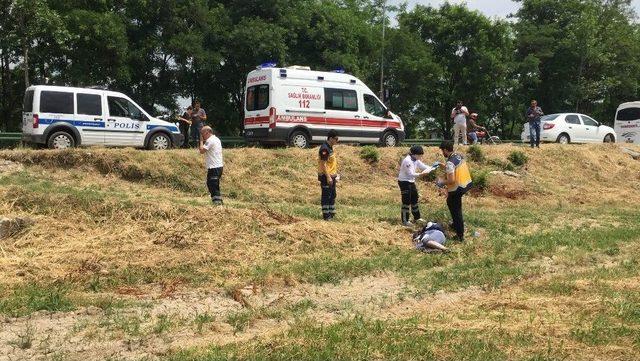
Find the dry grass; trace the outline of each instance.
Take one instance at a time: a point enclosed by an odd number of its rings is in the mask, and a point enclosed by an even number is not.
[[[217,208],[209,205],[200,156],[189,150],[150,152],[127,149],[76,149],[62,152],[28,150],[0,151],[0,158],[21,164],[0,171],[0,215],[34,219],[34,224],[16,235],[0,240],[0,288],[9,292],[26,284],[65,284],[73,300],[84,300],[106,295],[126,299],[171,299],[174,295],[205,289],[226,289],[229,301],[250,308],[254,302],[240,291],[248,285],[266,290],[303,289],[310,280],[319,283],[341,281],[329,272],[344,272],[345,276],[366,275],[390,268],[408,277],[428,277],[415,269],[424,267],[431,273],[443,269],[467,280],[485,267],[463,268],[477,259],[493,263],[495,247],[515,247],[514,243],[557,229],[572,229],[578,232],[590,227],[625,226],[614,211],[599,215],[602,206],[625,211],[640,203],[640,162],[620,152],[617,145],[560,146],[550,145],[538,150],[508,145],[482,148],[488,158],[505,162],[514,148],[526,152],[530,162],[518,171],[520,178],[490,175],[488,192],[465,197],[471,229],[480,230],[482,235],[447,258],[408,259],[404,270],[402,257],[412,251],[407,232],[399,226],[399,195],[395,179],[399,162],[406,149],[379,149],[381,158],[375,165],[361,160],[358,147],[338,146],[337,151],[342,179],[338,189],[339,221],[328,224],[320,220],[315,150],[280,149],[270,150],[250,148],[225,150],[225,170],[222,186],[226,206]],[[527,285],[521,286],[519,277],[536,277],[545,264],[528,259],[537,253],[523,249],[525,265],[492,277],[511,281],[507,300],[499,301],[503,294],[490,293],[464,309],[479,315],[466,321],[460,312],[452,319],[428,320],[441,328],[478,329],[495,327],[494,313],[502,312],[515,321],[523,319],[542,306],[557,318],[570,297],[559,295],[527,295]],[[419,186],[423,214],[444,222],[444,200],[433,185],[422,181]],[[570,255],[571,262],[586,264],[597,257],[583,249]],[[426,148],[425,163],[443,159],[437,148]],[[495,246],[489,236],[494,226],[505,234]],[[315,311],[318,317],[335,321],[340,312]],[[485,161],[470,167],[489,171],[499,168]],[[617,287],[636,287],[637,278],[622,279]],[[566,342],[570,337],[569,324],[555,335]],[[588,301],[570,303],[570,310],[588,309]],[[526,329],[526,324],[515,322],[505,328],[510,332]],[[390,321],[412,314],[388,311]],[[341,308],[316,298],[319,307]],[[335,292],[359,292],[342,284]],[[519,357],[530,349],[518,348],[512,355]],[[342,294],[343,299],[358,303],[362,300]],[[412,286],[394,284],[392,290]],[[379,253],[394,253],[389,260]],[[565,343],[576,353],[578,346]],[[396,298],[392,303],[408,307]],[[237,342],[249,338],[232,336]],[[543,224],[553,218],[553,225]]]

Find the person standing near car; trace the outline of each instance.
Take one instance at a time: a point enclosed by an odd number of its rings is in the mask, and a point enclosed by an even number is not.
[[[477,130],[485,130],[486,132],[486,128],[479,126],[476,122],[478,118],[478,114],[476,113],[472,113],[469,117],[467,124],[468,137],[472,142],[472,144],[476,144],[478,143],[478,139]]]
[[[466,125],[467,121],[467,116],[469,116],[469,112],[466,106],[464,106],[462,100],[458,100],[456,107],[453,108],[451,114],[451,118],[453,122],[454,138],[454,146],[457,147],[458,146],[459,138],[462,137],[463,144],[466,145],[467,143],[466,137],[467,133],[467,129]]]
[[[540,146],[541,118],[544,114],[542,110],[538,105],[537,100],[532,100],[531,105],[528,109],[526,113],[526,117],[528,121],[530,133],[530,144],[531,148],[535,147],[539,148]]]
[[[443,141],[440,146],[443,156],[447,159],[445,164],[440,164],[445,168],[446,178],[438,178],[437,185],[447,191],[447,205],[451,215],[453,223],[453,227],[455,231],[458,241],[464,242],[464,224],[462,206],[462,197],[472,186],[472,180],[468,166],[462,155],[455,153],[453,143],[449,141]]]
[[[213,132],[212,128],[208,126],[204,126],[200,131],[201,135],[199,142],[199,153],[205,155],[205,164],[207,172],[206,184],[211,196],[212,202],[215,205],[222,205],[223,201],[220,190],[220,183],[223,172],[223,162],[222,145],[220,140]]]
[[[188,148],[189,138],[189,128],[192,123],[192,106],[188,106],[186,110],[181,117],[178,117],[179,122],[179,128],[184,140],[182,146],[184,148]]]
[[[327,221],[332,220],[336,214],[335,206],[336,192],[336,183],[338,179],[337,166],[337,160],[335,152],[333,148],[338,142],[338,133],[334,130],[329,130],[327,137],[327,141],[322,144],[319,149],[318,168],[318,177],[321,187],[321,203],[323,219]]]
[[[191,138],[194,144],[198,144],[201,139],[200,137],[202,128],[204,127],[204,122],[208,119],[205,110],[201,108],[201,104],[199,100],[194,101],[194,105],[191,118],[192,122],[191,127]]]
[[[416,178],[429,174],[434,168],[426,165],[421,161],[424,151],[420,145],[415,145],[410,148],[409,154],[402,160],[398,177],[398,184],[400,189],[402,205],[401,210],[401,220],[404,227],[413,228],[414,224],[409,221],[410,210],[415,223],[425,223],[420,214],[419,205],[419,196],[415,182]]]

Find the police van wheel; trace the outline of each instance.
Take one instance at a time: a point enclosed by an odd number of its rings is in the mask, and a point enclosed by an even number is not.
[[[50,149],[62,149],[71,148],[75,146],[75,141],[73,137],[69,133],[62,131],[58,131],[60,132],[56,132],[50,136],[47,145]]]
[[[153,136],[152,137],[149,142],[149,149],[154,150],[165,150],[170,148],[171,146],[171,141],[169,137],[165,134],[164,133],[160,133]]]
[[[382,145],[386,147],[395,147],[398,143],[398,139],[397,135],[393,132],[389,131],[384,134],[382,138]]]
[[[310,139],[308,135],[303,131],[298,130],[293,133],[290,138],[289,144],[291,146],[303,149],[308,148],[310,145]]]

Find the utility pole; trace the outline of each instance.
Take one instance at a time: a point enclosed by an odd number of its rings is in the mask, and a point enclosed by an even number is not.
[[[380,100],[384,103],[385,99],[384,98],[384,52],[385,38],[386,6],[386,0],[383,0],[382,5],[382,33],[381,52],[380,75]]]

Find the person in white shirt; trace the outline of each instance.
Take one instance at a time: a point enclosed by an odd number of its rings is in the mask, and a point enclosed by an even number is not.
[[[464,106],[462,101],[458,100],[456,107],[452,109],[451,116],[452,121],[453,119],[454,141],[454,147],[458,147],[459,138],[462,137],[463,143],[465,145],[467,145],[467,118],[469,114],[468,108]]]
[[[425,165],[421,160],[425,150],[420,146],[416,145],[411,147],[409,153],[402,161],[398,177],[398,183],[400,188],[402,204],[401,213],[401,220],[403,225],[408,228],[413,228],[414,224],[409,221],[410,210],[416,223],[425,223],[421,217],[418,203],[419,197],[415,182],[416,178],[430,173],[435,168]]]
[[[207,169],[207,178],[206,183],[211,196],[212,201],[214,205],[222,205],[223,202],[220,190],[220,182],[223,172],[223,165],[222,145],[220,139],[213,134],[213,129],[209,126],[205,126],[200,130],[199,153],[205,155],[205,165]]]

